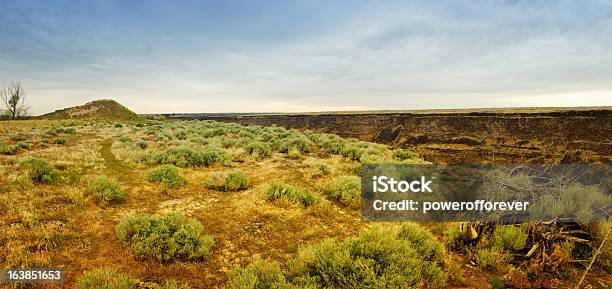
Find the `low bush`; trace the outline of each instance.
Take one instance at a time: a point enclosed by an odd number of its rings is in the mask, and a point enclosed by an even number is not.
[[[18,146],[14,145],[0,145],[0,154],[7,155],[14,155],[16,154],[18,150]]]
[[[287,153],[287,158],[297,160],[302,158],[302,153],[297,148],[293,147]]]
[[[208,188],[221,191],[234,191],[246,189],[248,186],[248,180],[246,175],[243,171],[239,170],[234,170],[227,172],[213,172],[205,182],[205,186]]]
[[[22,141],[27,140],[28,136],[22,133],[17,133],[19,134],[12,135],[10,138],[11,140],[16,141]]]
[[[287,153],[294,149],[300,151],[298,152],[307,153],[313,151],[316,145],[309,139],[302,135],[294,136],[284,139],[280,144],[279,151],[283,153]]]
[[[503,252],[498,248],[494,247],[491,248],[481,249],[476,252],[476,260],[480,266],[486,270],[489,270],[493,271],[498,270],[502,268],[508,256],[507,254]]]
[[[274,261],[263,260],[258,258],[246,267],[233,270],[229,273],[227,282],[225,285],[225,289],[243,289],[284,288],[289,289],[279,263]]]
[[[367,230],[355,237],[351,237],[342,241],[327,240],[320,243],[300,248],[296,256],[287,262],[287,272],[282,272],[278,263],[274,262],[257,260],[251,265],[230,272],[226,288],[341,288],[417,288],[426,285],[437,288],[444,285],[446,277],[441,269],[445,252],[443,247],[430,232],[416,224],[408,223],[398,227],[375,227]]]
[[[18,147],[22,149],[29,149],[29,145],[30,144],[26,143],[21,142],[23,143],[18,143],[17,146]]]
[[[263,158],[268,156],[271,154],[271,150],[270,146],[266,143],[259,141],[254,141],[246,145],[245,149],[247,153],[257,158]]]
[[[98,204],[105,205],[111,203],[118,203],[122,202],[127,198],[125,193],[116,182],[104,176],[99,176],[89,183],[88,189],[87,193],[93,196]]]
[[[352,160],[358,161],[360,160],[364,150],[355,146],[345,146],[340,152],[343,157],[348,158]]]
[[[305,207],[307,207],[317,202],[318,202],[318,198],[310,192],[302,188],[285,184],[284,183],[274,182],[269,187],[266,192],[266,196],[268,200],[284,199],[291,202],[303,205]]]
[[[21,162],[20,166],[24,169],[28,170],[30,179],[36,183],[58,183],[60,175],[58,171],[54,169],[53,165],[45,160],[35,159],[29,159]]]
[[[209,235],[203,234],[203,227],[201,223],[194,219],[185,218],[181,214],[176,213],[164,216],[155,216],[147,214],[140,214],[133,216],[127,218],[117,225],[116,232],[119,239],[126,245],[130,245],[135,255],[141,257],[156,259],[161,261],[176,260],[189,260],[205,258],[209,255],[215,242],[213,237]]]
[[[208,149],[200,150],[190,147],[183,146],[183,147],[170,148],[166,151],[148,156],[140,160],[146,163],[159,164],[171,164],[180,167],[210,166],[223,161],[227,157],[221,152],[214,149]]]
[[[186,183],[185,178],[181,176],[178,168],[172,165],[161,165],[149,171],[145,177],[147,181],[154,183],[158,183],[162,184],[167,187],[172,188],[180,187]]]
[[[97,269],[84,274],[79,280],[76,287],[78,289],[135,289],[140,288],[137,280],[125,274],[118,273],[109,269],[104,268],[102,269]],[[186,285],[179,285],[173,280],[168,280],[160,285],[152,285],[151,287],[147,286],[147,288],[154,289],[190,289],[190,287]]]
[[[79,280],[76,287],[78,289],[131,289],[135,287],[138,281],[126,275],[115,272],[109,269],[97,269],[84,274]]]
[[[359,177],[355,176],[342,176],[330,182],[323,191],[323,194],[329,198],[334,200],[344,205],[352,207],[359,207],[360,203],[361,189],[361,181]]]
[[[346,145],[346,141],[340,138],[335,138],[331,139],[328,139],[322,142],[321,146],[325,153],[329,154],[330,155],[340,155],[344,149]]]
[[[65,144],[66,142],[65,138],[61,137],[57,137],[51,142],[54,144]]]
[[[399,161],[403,161],[417,158],[419,157],[418,154],[415,153],[410,151],[398,149],[393,151],[393,157],[399,160]]]
[[[330,166],[324,163],[318,163],[313,166],[310,170],[310,174],[311,178],[316,178],[324,176],[328,176],[332,174],[333,170]]]
[[[123,128],[123,124],[119,123],[115,123],[114,126],[116,128]]]
[[[139,148],[143,149],[143,150],[147,149],[148,145],[148,142],[144,141],[145,140],[140,140],[137,144]]]
[[[76,132],[77,132],[75,128],[70,127],[68,128],[64,128],[63,131],[64,133],[69,134],[76,134]]]
[[[492,243],[493,247],[505,250],[520,250],[525,248],[526,242],[528,237],[527,233],[523,232],[521,228],[511,225],[506,225],[496,228],[496,229],[493,235]]]

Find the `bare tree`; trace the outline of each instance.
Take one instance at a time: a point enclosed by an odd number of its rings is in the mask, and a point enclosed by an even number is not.
[[[16,81],[11,81],[0,90],[0,97],[6,109],[6,112],[11,119],[16,119],[20,117],[27,116],[29,109],[25,104],[25,92],[20,83]]]

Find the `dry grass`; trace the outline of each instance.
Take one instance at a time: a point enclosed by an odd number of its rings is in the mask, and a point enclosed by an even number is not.
[[[338,154],[327,154],[317,145],[311,152],[302,152],[298,159],[281,152],[284,144],[270,142],[270,155],[248,154],[246,148],[250,141],[262,141],[270,136],[263,132],[279,136],[303,135],[298,132],[275,128],[248,127],[207,122],[163,122],[151,121],[142,127],[128,123],[119,128],[113,123],[82,121],[61,121],[33,120],[1,122],[0,143],[9,144],[16,143],[9,137],[20,132],[26,134],[30,149],[20,149],[15,156],[0,156],[0,267],[63,267],[67,273],[67,287],[73,287],[84,273],[101,268],[108,268],[136,279],[155,282],[170,279],[195,288],[223,288],[229,271],[249,264],[256,258],[275,260],[284,263],[295,255],[299,247],[318,243],[328,238],[344,239],[356,235],[370,225],[360,221],[359,210],[325,199],[322,185],[341,177],[355,175],[361,163]],[[139,258],[116,237],[115,226],[127,217],[139,213],[165,215],[176,211],[201,223],[216,242],[210,256],[204,260],[164,262]],[[179,169],[186,182],[183,187],[169,188],[149,183],[144,178],[145,172],[153,167],[140,159],[150,153],[160,152],[177,146],[191,146],[201,150],[211,146],[222,150],[229,159],[211,166],[193,166]],[[319,197],[320,202],[306,208],[290,202],[267,201],[266,191],[272,182],[282,182],[308,189]],[[99,207],[93,198],[86,194],[88,183],[98,175],[105,175],[117,181],[126,194],[126,202]],[[19,165],[19,160],[36,157],[51,162],[60,173],[60,181],[56,184],[33,184]],[[240,169],[248,176],[248,188],[233,192],[222,192],[207,188],[203,183],[212,172]],[[394,156],[389,147],[357,141],[344,140],[347,144],[384,159]],[[77,134],[60,134],[67,140],[65,145],[45,144],[46,132],[55,127],[75,127]],[[482,285],[490,277],[489,273],[479,271],[479,277],[467,277],[468,282]],[[324,162],[330,172],[313,177],[313,172]],[[232,138],[236,141],[222,143],[222,138]],[[144,148],[138,145],[139,140],[149,144]],[[216,130],[221,125],[227,133]],[[409,162],[424,162],[412,158]]]

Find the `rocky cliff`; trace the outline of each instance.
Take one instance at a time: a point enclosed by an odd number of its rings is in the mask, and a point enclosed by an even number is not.
[[[185,119],[207,119],[245,124],[272,125],[298,129],[306,129],[337,134],[346,137],[387,144],[396,147],[407,148],[417,152],[427,160],[437,163],[584,163],[599,162],[610,163],[612,159],[612,110],[608,109],[586,110],[582,109],[541,112],[503,112],[403,113],[371,113],[289,114],[231,115],[177,114],[170,117]]]

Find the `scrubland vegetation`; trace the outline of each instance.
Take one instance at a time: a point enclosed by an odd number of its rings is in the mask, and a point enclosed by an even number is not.
[[[67,271],[67,286],[80,288],[434,288],[505,286],[509,287],[550,286],[552,280],[562,287],[575,281],[603,240],[610,224],[571,224],[566,227],[509,224],[505,225],[385,223],[377,224],[361,222],[359,212],[361,185],[359,175],[361,165],[368,163],[426,163],[412,152],[322,133],[202,121],[174,122],[159,120],[134,120],[130,122],[78,121],[42,121],[3,122],[0,132],[0,265],[9,268],[62,267]],[[608,239],[594,266],[599,273],[589,283],[610,282],[612,244]],[[580,236],[564,234],[567,230],[582,231]]]

